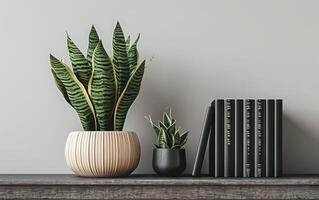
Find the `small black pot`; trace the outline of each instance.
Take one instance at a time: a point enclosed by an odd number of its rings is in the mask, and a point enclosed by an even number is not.
[[[155,172],[160,176],[179,176],[185,170],[186,166],[186,160],[185,149],[153,149],[153,156],[152,165]]]

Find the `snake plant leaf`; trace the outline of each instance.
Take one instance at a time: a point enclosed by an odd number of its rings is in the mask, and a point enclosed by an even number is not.
[[[180,145],[181,141],[181,139],[180,134],[176,134],[172,137],[174,137],[174,145]]]
[[[130,46],[128,52],[127,52],[129,64],[130,70],[130,74],[132,74],[136,68],[138,63],[139,56],[137,48],[137,44],[139,40],[140,36],[140,33],[134,43]]]
[[[166,113],[164,113],[163,118],[163,122],[166,127],[170,127],[172,123],[171,119],[170,119],[168,114]]]
[[[85,88],[87,88],[89,80],[91,76],[92,70],[90,66],[89,65],[88,61],[79,49],[71,39],[68,34],[67,39],[67,46],[70,58],[74,73],[79,81],[83,84]]]
[[[82,124],[84,130],[89,131],[96,130],[96,121],[93,106],[87,93],[85,88],[72,72],[70,68],[63,63],[52,55],[50,55],[50,62],[51,66],[57,77],[62,83],[64,86],[71,104],[78,114]]]
[[[130,38],[131,40],[130,36],[131,35],[129,35],[126,40],[126,50],[129,51],[130,45],[130,41],[131,43]]]
[[[179,133],[181,129],[180,125],[176,130],[175,129],[174,135],[179,134]]]
[[[165,130],[169,129],[168,128],[162,121],[159,121],[159,127],[164,129]]]
[[[156,148],[160,148],[160,146],[155,143],[153,143],[154,147]]]
[[[150,116],[145,116],[145,119],[148,120],[155,132],[157,137],[158,137],[160,131],[160,127],[153,123],[151,116],[149,115]]]
[[[92,25],[89,35],[89,41],[87,53],[87,59],[91,67],[92,65],[92,56],[95,49],[95,48],[99,42],[99,37],[97,32],[94,26],[95,25]]]
[[[176,122],[175,122],[169,126],[166,131],[168,134],[169,135],[170,135],[174,136],[175,130],[175,126]]]
[[[69,98],[67,94],[67,92],[63,84],[59,78],[57,76],[52,68],[51,67],[51,71],[55,81],[55,83],[57,87],[60,91],[64,97],[67,102],[71,105]]]
[[[117,96],[119,97],[125,88],[129,78],[130,78],[130,74],[128,58],[126,48],[126,43],[125,39],[124,34],[120,25],[118,21],[117,23],[113,34],[113,63],[115,71],[117,83]]]
[[[165,132],[162,128],[161,130],[158,138],[158,144],[160,148],[169,148],[169,146],[167,144],[167,140]]]
[[[118,100],[115,108],[114,119],[115,127],[114,125],[115,130],[120,131],[122,130],[128,110],[138,95],[140,88],[145,68],[145,60],[144,60],[135,71],[130,78],[122,94],[121,95]]]
[[[113,108],[115,104],[115,100],[116,90],[114,75],[113,67],[111,61],[104,48],[101,41],[97,45],[93,53],[92,63],[93,69],[92,76],[89,83],[89,94],[95,109],[95,112],[98,126],[98,130],[105,131],[109,131],[113,130]]]
[[[181,139],[180,146],[186,145],[184,144],[187,142],[188,134],[189,132],[188,131],[186,132],[181,135]]]

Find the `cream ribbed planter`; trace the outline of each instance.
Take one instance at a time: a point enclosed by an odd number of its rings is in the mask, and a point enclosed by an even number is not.
[[[117,131],[81,131],[77,132],[71,132],[68,137],[66,143],[65,154],[67,165],[72,169],[74,173],[80,176],[93,177],[111,177],[126,176],[136,169],[140,158],[140,144],[137,136],[135,132]]]

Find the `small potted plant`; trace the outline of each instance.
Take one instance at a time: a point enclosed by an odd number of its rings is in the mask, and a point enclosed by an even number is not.
[[[137,134],[131,131],[122,131],[128,110],[138,95],[140,88],[145,67],[145,61],[140,62],[138,58],[137,44],[139,37],[133,42],[130,41],[130,37],[125,38],[121,26],[117,22],[113,35],[113,51],[111,57],[107,54],[99,37],[93,25],[89,35],[89,43],[86,57],[78,48],[67,34],[67,46],[73,70],[69,67],[61,60],[50,54],[51,71],[56,84],[65,99],[76,111],[80,119],[84,131],[75,131],[70,133],[67,139],[65,150],[65,155],[68,166],[79,176],[96,177],[112,177],[129,175],[138,165],[140,157],[140,146]]]
[[[154,144],[152,165],[154,170],[158,175],[163,176],[179,176],[185,170],[186,166],[186,156],[184,146],[187,140],[188,136],[188,130],[181,134],[181,127],[176,128],[176,121],[173,117],[170,108],[169,113],[164,112],[162,120],[157,123],[159,124],[154,124],[152,120],[151,116],[145,117],[150,123],[154,130],[156,134],[157,138],[156,142]]]

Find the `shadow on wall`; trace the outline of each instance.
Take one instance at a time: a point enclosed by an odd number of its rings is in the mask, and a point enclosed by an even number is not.
[[[314,151],[319,151],[319,141],[315,138],[313,136],[312,130],[310,130],[305,127],[297,121],[293,119],[286,114],[284,114],[283,117],[283,174],[312,174],[317,172],[319,167],[318,164],[317,157],[313,157],[308,153]]]

